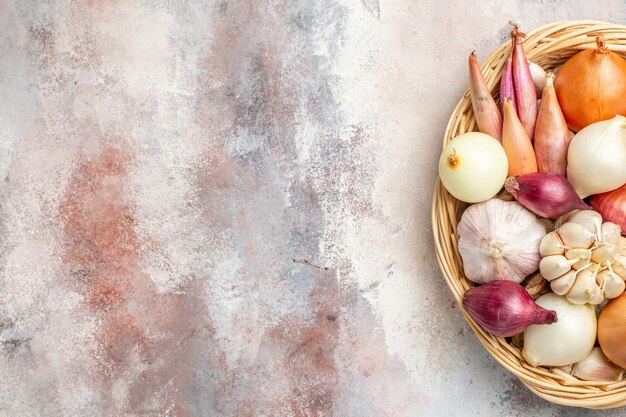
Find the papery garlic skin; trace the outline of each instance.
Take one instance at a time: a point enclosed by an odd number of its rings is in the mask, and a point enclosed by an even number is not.
[[[582,210],[572,216],[568,221],[568,223],[575,223],[583,227],[590,233],[594,235],[600,235],[603,220],[600,214],[595,211],[591,210]]]
[[[568,151],[567,177],[580,197],[584,198],[590,195],[602,193],[617,189],[626,183],[626,133],[626,117],[617,115],[612,119],[591,124],[578,132],[571,141]]]
[[[524,331],[524,346],[522,354],[525,360],[532,366],[546,365],[551,366],[562,366],[577,362],[585,358],[591,351],[594,345],[596,337],[597,323],[595,310],[590,304],[578,305],[572,304],[564,298],[553,293],[549,293],[537,298],[536,304],[546,309],[556,311],[558,318],[557,322],[548,326],[531,325]]]
[[[623,373],[623,369],[611,362],[602,351],[600,347],[594,347],[589,355],[582,360],[573,365],[571,375],[587,381],[618,381],[622,379]]]
[[[546,73],[541,66],[532,62],[528,61],[532,79],[535,86],[537,97],[541,98],[543,90],[546,84],[547,77]]]
[[[539,223],[534,215],[516,202],[507,202],[497,199],[492,199],[485,202],[470,206],[463,214],[458,226],[459,242],[459,251],[463,260],[463,266],[466,277],[474,282],[483,284],[497,280],[507,280],[519,283],[528,275],[538,268],[540,259],[539,250],[539,244],[546,233],[544,227]]]

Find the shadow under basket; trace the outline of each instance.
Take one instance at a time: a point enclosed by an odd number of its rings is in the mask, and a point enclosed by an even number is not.
[[[457,200],[446,191],[437,179],[432,204],[432,221],[436,254],[445,279],[467,321],[487,351],[503,366],[519,378],[532,392],[551,402],[563,405],[599,409],[615,408],[626,405],[626,378],[612,383],[582,381],[557,369],[553,370],[547,367],[534,367],[524,361],[520,350],[502,337],[493,336],[482,328],[467,314],[462,305],[463,294],[474,284],[463,275],[462,263],[457,244],[457,225],[463,211],[468,205]],[[608,49],[626,58],[626,26],[596,21],[568,21],[549,24],[527,33],[524,48],[528,60],[540,65],[547,71],[556,69],[580,50],[596,48],[595,37],[603,33]],[[477,130],[468,88],[452,113],[443,138],[443,147],[453,138],[461,134]],[[511,48],[510,40],[502,45],[480,66],[487,85],[495,99],[499,101],[499,87],[503,66]]]

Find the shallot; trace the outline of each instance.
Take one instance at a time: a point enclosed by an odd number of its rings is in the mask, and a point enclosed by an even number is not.
[[[566,179],[559,175],[545,172],[536,172],[513,177],[509,177],[505,182],[505,188],[523,206],[539,216],[547,218],[555,218],[576,209],[581,209],[585,210],[590,208],[577,194],[571,185]]]
[[[470,315],[477,322],[486,330],[495,335],[506,337],[515,335],[523,331],[530,325],[551,324],[557,322],[557,313],[538,306],[525,289],[518,284],[510,281],[495,281],[491,283],[469,289],[463,299],[463,305]]]
[[[537,164],[535,154],[529,137],[524,127],[521,123],[516,113],[511,99],[505,97],[503,126],[502,137],[502,146],[506,153],[508,160],[508,175],[511,176],[537,172]]]
[[[567,151],[571,140],[569,130],[556,96],[553,84],[554,77],[551,72],[546,78],[535,129],[534,140],[534,146],[538,169],[541,172],[547,172],[560,175],[564,177],[567,175]]]
[[[512,59],[512,71],[513,75],[517,114],[521,123],[524,127],[529,138],[532,142],[533,138],[537,114],[537,95],[535,85],[531,73],[528,61],[525,55],[523,45],[523,39],[527,36],[518,30],[517,25],[513,24],[513,29],[511,36],[513,46]]]
[[[478,63],[476,54],[472,52],[469,58],[470,88],[472,105],[476,122],[480,132],[487,134],[501,141],[502,119],[499,109],[486,85]]]

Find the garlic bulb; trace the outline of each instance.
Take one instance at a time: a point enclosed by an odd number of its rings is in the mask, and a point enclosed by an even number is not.
[[[602,351],[600,347],[594,347],[590,354],[585,358],[574,365],[571,374],[581,379],[589,381],[618,381],[622,379],[623,369],[611,362]]]
[[[613,119],[593,123],[578,132],[571,141],[568,151],[567,177],[580,197],[584,198],[590,195],[611,191],[620,187],[626,183],[626,127],[626,117],[617,114]]]
[[[545,235],[545,229],[537,220],[535,216],[516,202],[507,202],[497,199],[490,199],[488,201],[470,206],[463,214],[458,226],[459,242],[459,251],[463,260],[463,267],[467,278],[477,283],[486,283],[497,280],[507,280],[519,283],[529,274],[537,269],[540,260],[539,247],[541,240]]]
[[[570,302],[577,304],[600,304],[606,299],[612,299],[624,292],[626,276],[626,239],[621,236],[620,226],[610,222],[602,223],[601,215],[591,210],[583,210],[571,217],[569,221],[543,238],[539,248],[541,257],[540,266],[541,274],[548,280],[554,293],[565,296]]]

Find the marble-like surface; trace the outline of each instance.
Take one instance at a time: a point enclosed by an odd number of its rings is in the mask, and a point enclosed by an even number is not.
[[[538,399],[488,356],[462,318],[440,274],[433,253],[429,209],[441,139],[447,118],[466,87],[466,57],[474,49],[482,59],[508,36],[507,20],[514,18],[525,31],[551,21],[584,18],[626,23],[626,1],[436,1],[425,0],[161,1],[154,0],[16,1],[0,1],[0,409],[0,416],[394,416],[619,416],[623,411],[591,411],[563,408]]]

